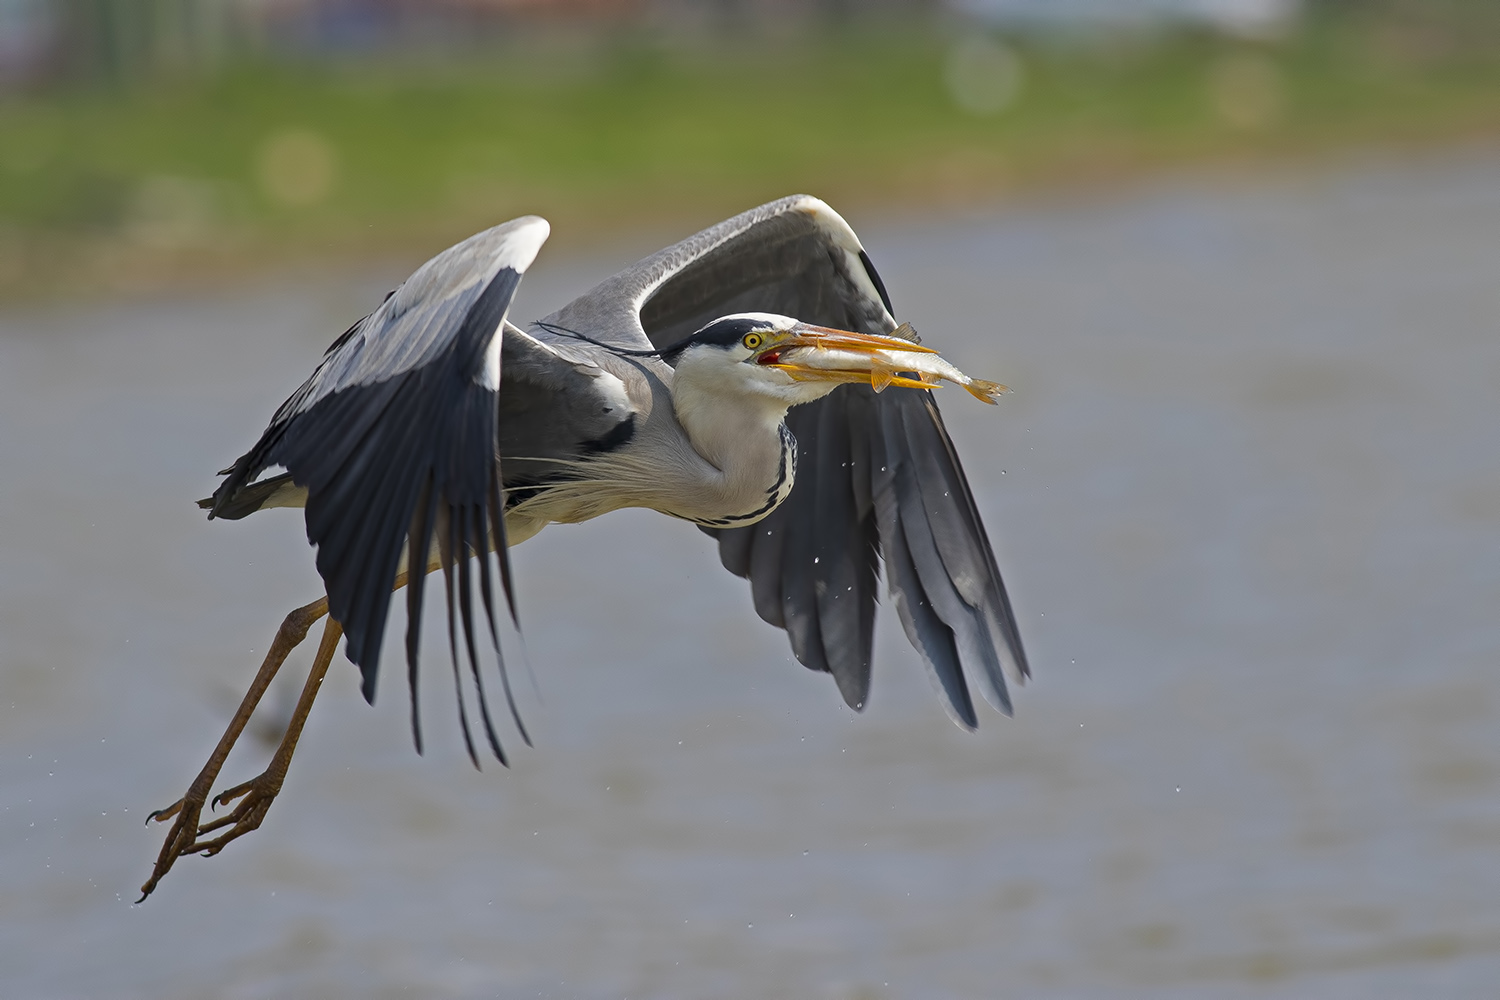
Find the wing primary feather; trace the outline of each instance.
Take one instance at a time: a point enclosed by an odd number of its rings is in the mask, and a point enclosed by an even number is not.
[[[759,616],[770,625],[785,629],[782,595],[782,565],[785,527],[784,518],[773,515],[747,528],[755,533],[751,557],[751,570],[750,575],[753,604]]]
[[[843,403],[846,408],[849,440],[849,465],[850,481],[856,514],[864,521],[873,516],[871,452],[871,430],[874,406],[878,404],[878,398],[869,387],[851,385],[842,387],[836,393],[843,396]],[[878,551],[878,534],[871,534],[870,542]]]
[[[857,589],[860,525],[856,517],[849,469],[850,443],[848,412],[841,398],[814,411],[817,442],[812,471],[814,476],[813,511],[816,527],[814,534],[814,587],[824,658],[845,701],[851,708],[862,710],[868,697],[873,634],[865,632],[859,606],[863,588]]]
[[[412,733],[415,747],[419,755],[423,752],[419,705],[419,656],[422,606],[427,572],[428,558],[434,527],[436,508],[430,471],[419,497],[418,507],[414,513],[408,540],[407,625],[405,644]]]
[[[704,532],[718,539],[721,562],[726,569],[733,574],[743,578],[749,576],[752,545],[755,534],[755,525],[746,528],[725,530],[703,527]]]
[[[943,560],[933,524],[934,515],[943,512],[939,505],[947,498],[927,496],[923,478],[921,447],[930,447],[930,442],[913,438],[911,426],[919,399],[908,394],[889,413],[893,434],[908,460],[902,463],[895,481],[897,501],[908,553],[930,607],[947,627],[959,654],[959,664],[978,671],[986,693],[998,709],[1009,714],[1009,703],[995,645],[987,636],[978,610],[966,601]]]
[[[459,668],[455,621],[454,592],[455,526],[447,504],[440,502],[437,530],[441,565],[444,578],[450,657],[461,729],[466,749],[472,763],[477,771],[481,767],[472,738],[467,714],[461,673]]]
[[[947,433],[932,393],[924,393],[921,398],[930,426],[935,429],[955,487],[954,496],[962,506],[968,524],[975,535],[973,542],[975,550],[981,553],[992,585],[984,591],[986,598],[979,605],[992,629],[998,633],[998,647],[1007,650],[1012,660],[1018,680],[1030,676],[1029,666],[1006,588],[1001,577],[987,533],[951,438]]]
[[[457,550],[457,568],[460,618],[471,671],[486,737],[493,754],[503,767],[509,765],[495,731],[482,678],[474,635],[472,577],[470,549],[475,550],[474,555],[481,560],[487,559],[487,547],[481,538],[479,545],[473,545],[475,540],[470,532],[473,522],[471,514],[483,514],[470,505],[455,508],[453,519],[459,526],[460,546]]]
[[[449,444],[450,495],[448,508],[452,558],[455,563],[459,619],[486,738],[495,756],[506,767],[508,763],[495,732],[482,679],[474,634],[471,557],[487,558],[488,546],[482,530],[474,537],[472,513],[483,517],[482,507],[488,495],[485,485],[494,451],[493,419],[486,421],[484,409],[475,412],[475,397],[469,396],[460,404],[466,411]],[[464,459],[471,454],[483,455],[478,469]]]
[[[319,554],[353,584],[346,600],[350,620],[369,623],[359,636],[355,653],[364,658],[372,635],[382,635],[389,610],[391,585],[403,540],[397,522],[409,527],[409,513],[422,480],[414,473],[418,462],[414,457],[398,458],[379,471],[364,504],[340,504],[337,492],[321,506],[320,517],[307,517],[310,539],[315,529],[322,538]],[[375,692],[376,671],[362,665],[364,694],[372,702]],[[399,456],[409,453],[407,448],[395,452]],[[340,518],[336,513],[341,509],[347,512]],[[383,571],[390,566],[390,577]]]
[[[410,500],[392,493],[381,498],[379,506],[371,509],[367,518],[368,530],[353,534],[344,545],[324,545],[329,550],[351,552],[351,558],[340,566],[342,571],[354,580],[354,588],[348,599],[350,619],[366,623],[360,646],[355,652],[366,658],[361,666],[363,691],[368,701],[374,701],[377,674],[373,659],[369,658],[370,636],[378,630],[382,635],[388,617],[394,574],[399,562],[403,539],[399,530],[390,526],[394,523],[409,522]],[[359,545],[361,537],[372,541],[362,552]]]
[[[824,649],[814,574],[818,568],[813,555],[816,548],[814,516],[816,512],[808,509],[815,501],[811,494],[816,488],[816,454],[807,454],[799,445],[799,468],[808,467],[808,474],[802,478],[801,486],[808,491],[792,511],[793,516],[782,517],[778,526],[782,534],[780,563],[782,618],[797,660],[810,669],[832,673]]]
[[[228,520],[240,519],[260,509],[262,505],[281,489],[292,481],[291,474],[282,474],[243,487],[216,512],[210,514],[211,519],[215,517]],[[213,511],[216,505],[214,497],[197,501],[199,507]]]
[[[502,478],[498,454],[491,468],[490,481],[488,487],[490,528],[494,542],[494,550],[498,562],[502,588],[513,625],[519,631],[520,626],[515,596],[512,569],[508,553],[508,540],[504,520],[504,510]]]
[[[389,523],[398,518],[403,525],[410,520],[400,509],[408,505],[399,481],[404,470],[395,462],[362,481],[369,491],[362,504],[349,505],[340,502],[344,490],[336,489],[330,494],[321,494],[315,504],[310,493],[306,517],[309,540],[319,541],[318,568],[333,593],[335,581],[341,585],[338,602],[330,596],[330,609],[336,620],[358,622],[363,627],[349,630],[348,651],[352,660],[362,665],[362,690],[367,700],[373,702],[375,675],[366,666],[371,635],[383,632],[403,532]]]
[[[897,612],[909,639],[945,697],[949,713],[960,725],[969,730],[977,729],[978,718],[963,676],[952,632],[933,611],[917,575],[904,539],[896,539],[885,546],[887,566],[890,573],[893,597]]]
[[[871,681],[875,618],[879,592],[879,570],[881,559],[878,524],[873,504],[868,498],[868,473],[853,476],[854,483],[863,483],[864,495],[862,499],[859,487],[855,486],[855,507],[858,526],[854,551],[850,556],[856,568],[858,608],[865,663],[863,682],[866,702]],[[851,458],[851,472],[858,461],[868,468],[869,454],[867,435],[862,427],[859,435],[865,440],[855,439],[851,454],[863,457]]]
[[[876,407],[880,418],[879,457],[872,491],[880,524],[882,549],[888,572],[888,585],[905,631],[946,698],[952,716],[967,729],[977,728],[978,720],[964,678],[953,631],[933,607],[910,550],[904,522],[909,512],[901,494],[910,470],[904,459],[898,417],[889,404]]]
[[[511,716],[524,743],[529,747],[532,743],[516,704],[508,674],[508,668],[501,647],[493,609],[493,588],[488,553],[482,550],[479,558],[481,591],[503,690]],[[483,539],[485,531],[485,512],[476,509],[476,535]],[[498,491],[492,488],[491,504],[498,498]],[[503,558],[503,550],[497,546],[497,554]]]
[[[906,438],[913,459],[912,494],[903,503],[908,515],[903,519],[913,551],[936,552],[937,559],[917,560],[918,568],[926,567],[926,589],[944,609],[943,615],[960,639],[959,645],[981,669],[981,679],[987,699],[999,710],[1010,715],[1011,705],[999,656],[1008,639],[997,626],[993,603],[1002,586],[971,498],[934,408],[927,399],[920,408],[907,404],[901,412]]]

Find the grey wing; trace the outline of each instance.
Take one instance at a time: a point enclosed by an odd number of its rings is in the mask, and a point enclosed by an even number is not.
[[[597,341],[626,350],[666,349],[718,316],[779,305],[781,313],[813,322],[818,315],[857,313],[863,328],[894,329],[894,324],[882,302],[884,293],[854,233],[837,213],[819,199],[797,194],[747,211],[664,249],[608,279],[538,324],[537,337],[550,341],[565,340],[547,327],[583,334]]]
[[[794,408],[786,419],[799,444],[798,472],[794,489],[780,508],[752,527],[704,530],[719,540],[721,560],[729,570],[750,580],[756,611],[769,623],[787,630],[797,660],[810,668],[832,673],[847,704],[861,709],[868,698],[879,563],[884,560],[889,588],[905,631],[937,682],[953,717],[967,728],[978,724],[965,676],[977,677],[987,699],[1009,713],[1005,673],[1019,680],[1029,671],[1009,600],[955,449],[930,392],[845,385],[818,402]],[[850,226],[824,202],[795,195],[744,213],[654,255],[607,281],[545,322],[629,349],[666,349],[718,316],[741,311],[772,311],[823,326],[888,334],[897,327],[882,281]]]
[[[560,348],[543,343],[506,322],[502,352],[502,388],[499,398],[499,452],[501,456],[507,507],[528,499],[549,483],[569,476],[569,470],[579,460],[621,447],[631,440],[636,427],[636,413],[621,378],[604,370],[573,344]]]
[[[306,493],[306,528],[328,596],[329,614],[344,627],[347,656],[362,669],[365,698],[373,699],[381,645],[395,579],[405,545],[409,566],[407,651],[416,720],[415,667],[425,567],[434,540],[442,556],[456,671],[455,606],[462,617],[463,637],[473,664],[472,582],[468,553],[478,554],[480,596],[494,632],[493,590],[487,553],[493,536],[506,598],[512,593],[505,551],[497,450],[497,395],[501,381],[501,325],[522,275],[549,234],[545,220],[527,216],[480,233],[426,262],[374,312],[336,341],[311,377],[280,407],[258,443],[234,465],[214,495],[211,516],[236,513],[261,470],[279,464]],[[490,727],[492,749],[501,756]]]

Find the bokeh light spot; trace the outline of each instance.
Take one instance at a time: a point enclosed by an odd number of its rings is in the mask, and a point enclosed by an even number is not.
[[[1020,58],[1011,48],[992,38],[980,34],[966,35],[952,46],[945,61],[944,76],[948,91],[957,106],[971,114],[983,116],[995,115],[1011,106],[1020,95],[1024,81],[1024,68]]]
[[[1267,128],[1281,119],[1286,103],[1281,71],[1271,59],[1261,54],[1243,53],[1223,58],[1211,67],[1208,80],[1208,95],[1214,111],[1224,123],[1234,128],[1248,131]]]
[[[302,207],[316,204],[324,200],[331,192],[337,179],[338,167],[336,151],[327,139],[314,131],[303,129],[290,129],[275,134],[265,141],[257,156],[257,177],[262,191],[271,202],[288,207]]]

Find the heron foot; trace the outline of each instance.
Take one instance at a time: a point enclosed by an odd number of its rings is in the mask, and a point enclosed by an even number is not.
[[[214,808],[241,800],[229,814],[197,827],[197,838],[185,853],[197,853],[208,858],[220,852],[228,843],[258,828],[282,786],[285,773],[277,774],[273,767],[254,778],[222,792],[212,800]],[[227,831],[210,839],[203,838],[227,827]]]
[[[232,841],[258,828],[283,784],[284,771],[278,774],[274,766],[258,776],[224,791],[211,800],[215,808],[240,800],[230,813],[206,823],[200,823],[206,793],[188,795],[169,806],[151,813],[146,821],[164,822],[175,818],[151,877],[142,887],[142,899],[149,895],[179,857],[196,854],[211,858]],[[226,832],[210,836],[226,828]]]
[[[214,805],[225,804],[237,798],[246,798],[228,816],[200,826],[201,812],[224,763],[270,683],[292,649],[304,639],[312,624],[328,612],[325,598],[288,613],[255,678],[215,750],[182,799],[149,815],[146,822],[174,820],[150,877],[142,887],[139,902],[148,897],[179,857],[192,853],[216,854],[232,840],[258,827],[270,803],[279,790],[312,699],[332,658],[334,646],[342,630],[330,620],[297,710],[267,772],[214,798]],[[230,826],[229,832],[205,840],[206,835]]]
[[[160,881],[172,867],[178,857],[194,852],[193,845],[200,837],[199,820],[207,794],[206,790],[197,793],[191,788],[188,794],[171,805],[148,814],[147,823],[164,822],[175,817],[149,879],[141,888],[140,902],[150,895]]]

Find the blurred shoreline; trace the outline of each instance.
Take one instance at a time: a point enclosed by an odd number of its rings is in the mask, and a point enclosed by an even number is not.
[[[804,190],[864,218],[969,212],[1010,202],[1134,188],[1163,176],[1219,174],[1487,145],[1500,137],[1500,11],[1461,0],[1424,4],[1386,0],[1372,4],[1309,3],[1295,23],[1272,35],[1235,34],[1191,25],[1064,32],[988,22],[900,3],[877,17],[754,21],[737,31],[666,31],[618,22],[548,24],[456,44],[229,58],[211,68],[170,66],[126,77],[71,80],[0,90],[0,302],[229,286],[285,272],[420,256],[493,223],[527,212],[550,218],[555,245],[584,250],[645,228],[669,238],[780,195]]]

